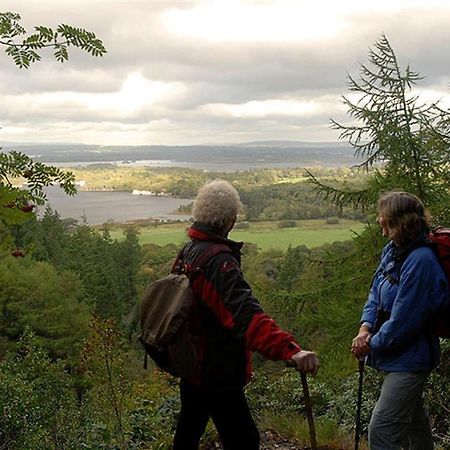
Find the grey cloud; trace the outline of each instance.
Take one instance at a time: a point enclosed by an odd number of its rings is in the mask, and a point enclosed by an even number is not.
[[[72,51],[69,63],[62,65],[47,58],[27,71],[19,71],[2,52],[0,56],[0,101],[0,123],[5,124],[67,122],[91,124],[94,129],[110,122],[112,129],[122,124],[127,127],[166,119],[182,135],[212,139],[217,135],[248,136],[272,138],[301,133],[310,132],[316,137],[321,133],[329,133],[328,122],[330,116],[345,120],[345,115],[339,107],[339,94],[346,93],[346,73],[358,76],[358,62],[367,62],[368,49],[383,31],[388,36],[402,64],[411,63],[412,68],[427,76],[418,87],[432,87],[449,90],[450,78],[450,63],[447,50],[450,46],[450,30],[448,26],[448,10],[436,8],[403,10],[395,14],[354,15],[347,18],[347,27],[340,35],[320,42],[246,43],[219,43],[168,34],[158,15],[169,7],[188,8],[195,2],[185,1],[142,1],[114,2],[99,0],[94,3],[78,0],[30,2],[23,0],[3,0],[1,9],[21,12],[28,28],[34,24],[55,25],[64,21],[90,29],[103,39],[109,51],[105,58],[95,59],[76,49]],[[150,80],[183,83],[186,92],[157,105],[152,105],[128,114],[84,110],[78,103],[65,103],[39,110],[18,107],[8,96],[8,104],[1,96],[28,93],[70,91],[88,93],[117,92],[130,72],[138,72]],[[322,100],[324,96],[336,99],[336,106],[321,114],[303,118],[275,114],[262,118],[215,116],[201,110],[202,105],[217,103],[235,104],[272,99]]]
[[[119,90],[123,81],[121,77],[113,72],[109,72],[104,70],[87,70],[75,69],[71,67],[52,67],[47,64],[36,70],[33,69],[32,76],[30,71],[8,70],[3,67],[0,70],[0,78],[3,82],[0,86],[0,94],[12,94],[19,95],[27,93],[32,94],[46,92],[71,91],[89,93],[99,93],[114,92]]]

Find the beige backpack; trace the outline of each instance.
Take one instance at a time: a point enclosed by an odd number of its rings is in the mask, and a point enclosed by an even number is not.
[[[183,273],[174,273],[153,282],[147,287],[140,305],[140,323],[141,333],[138,339],[145,348],[145,358],[144,367],[147,368],[147,355],[151,357],[161,369],[175,376],[188,379],[196,373],[199,364],[198,351],[199,333],[193,329],[191,317],[197,299],[191,287],[192,282],[196,275],[200,273],[212,257],[222,252],[230,252],[230,248],[223,244],[212,244],[204,251],[190,267],[189,273],[184,273],[182,260],[178,257],[173,267],[178,267]]]

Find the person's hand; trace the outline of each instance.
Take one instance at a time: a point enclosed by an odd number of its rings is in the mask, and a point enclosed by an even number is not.
[[[354,338],[352,342],[351,351],[356,358],[359,359],[364,358],[370,351],[370,342],[372,335],[368,329],[368,328],[364,326],[360,328],[358,335]]]
[[[320,364],[318,359],[315,353],[311,351],[302,350],[297,353],[293,355],[291,359],[294,364],[294,366],[298,372],[311,373],[313,376],[317,374]]]

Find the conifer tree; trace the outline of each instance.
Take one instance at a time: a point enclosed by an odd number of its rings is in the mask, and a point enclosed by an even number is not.
[[[362,157],[363,161],[360,166],[371,173],[367,187],[363,190],[353,191],[330,187],[320,182],[309,172],[309,177],[315,184],[318,190],[341,207],[346,205],[369,207],[374,204],[381,191],[392,189],[403,189],[418,195],[428,206],[436,211],[442,211],[449,198],[450,184],[450,113],[441,108],[438,103],[424,103],[413,89],[423,77],[408,66],[402,69],[387,38],[383,34],[369,52],[369,64],[361,64],[359,80],[349,75],[348,86],[352,96],[343,96],[343,102],[347,107],[351,122],[344,125],[332,119],[332,127],[340,132],[340,139],[346,139],[354,149],[355,156]]]

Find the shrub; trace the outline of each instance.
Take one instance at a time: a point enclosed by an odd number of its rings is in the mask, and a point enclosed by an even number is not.
[[[78,450],[77,437],[77,430],[80,419],[80,415],[74,390],[70,377],[65,371],[61,363],[52,362],[49,357],[41,348],[37,346],[35,337],[28,329],[19,343],[20,351],[20,356],[10,354],[0,365],[0,411],[4,412],[0,416],[0,449],[16,450],[23,449],[46,450],[52,448]]]
[[[450,419],[448,403],[450,388],[450,344],[449,339],[442,341],[442,350],[440,369],[431,373],[425,394],[426,404],[436,442],[444,448],[450,448]]]
[[[235,224],[234,229],[241,229],[241,230],[245,229],[249,229],[250,227],[250,226],[249,222],[239,222]]]
[[[339,218],[337,217],[328,217],[326,220],[326,224],[332,224],[332,225],[340,223],[339,222]]]
[[[297,222],[294,220],[282,220],[278,222],[278,228],[293,228],[297,226]]]

